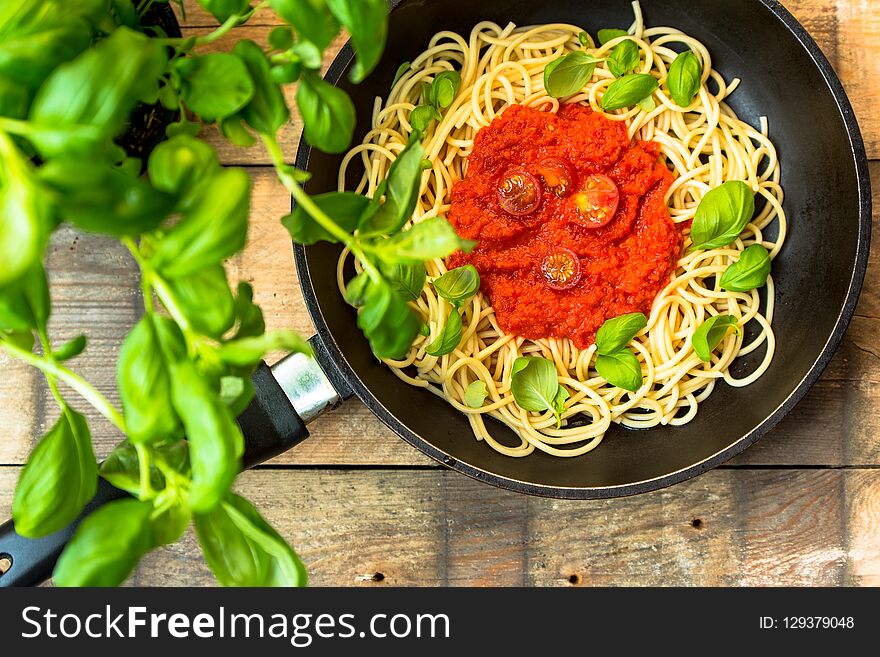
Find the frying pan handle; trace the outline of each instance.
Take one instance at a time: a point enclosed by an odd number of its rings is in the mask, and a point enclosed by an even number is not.
[[[249,468],[280,454],[308,437],[307,423],[324,411],[335,407],[343,398],[351,395],[351,391],[341,378],[337,378],[338,372],[318,339],[311,340],[315,357],[293,353],[270,369],[265,363],[261,364],[252,378],[255,389],[254,399],[238,419],[245,441],[243,468]],[[58,558],[80,522],[89,513],[104,504],[128,495],[99,477],[97,494],[89,503],[81,516],[68,527],[46,537],[31,539],[16,534],[12,520],[0,525],[0,587],[37,585],[50,577]],[[322,365],[332,368],[328,374],[323,374]]]

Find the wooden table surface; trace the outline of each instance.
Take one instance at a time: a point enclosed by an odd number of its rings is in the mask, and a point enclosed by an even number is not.
[[[798,407],[774,430],[738,458],[693,480],[657,492],[624,499],[574,502],[534,498],[495,489],[438,466],[396,437],[355,399],[309,426],[313,437],[283,456],[240,477],[238,486],[303,556],[315,585],[880,585],[880,240],[875,239],[864,289],[848,333],[826,372]],[[65,228],[54,239],[49,260],[54,305],[51,332],[58,341],[86,331],[90,348],[73,365],[116,402],[114,364],[120,344],[141,309],[135,265],[120,246],[107,239],[79,234]],[[237,149],[213,137],[225,163],[246,167],[255,182],[250,239],[246,251],[230,264],[231,276],[252,282],[270,328],[290,327],[311,335],[312,328],[300,295],[286,233],[277,221],[289,208],[289,197],[275,177],[263,148]],[[856,109],[871,162],[876,232],[880,205],[880,12],[875,0],[783,0],[815,38],[839,74]],[[8,516],[16,480],[29,451],[58,414],[40,375],[0,354],[0,516]],[[179,544],[148,555],[130,582],[139,585],[211,585],[213,581],[191,533]],[[90,418],[100,456],[106,455],[121,436],[92,411]],[[190,0],[184,32],[207,33],[215,22]],[[264,42],[273,22],[270,14],[261,14],[237,33]],[[295,123],[285,128],[283,146],[292,160],[300,128]],[[213,45],[227,50],[229,39]]]

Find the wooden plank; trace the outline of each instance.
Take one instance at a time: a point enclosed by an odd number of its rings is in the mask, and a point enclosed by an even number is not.
[[[492,488],[448,471],[261,471],[242,475],[237,488],[255,502],[267,519],[296,547],[309,567],[312,585],[363,586],[398,585],[534,585],[538,586],[605,585],[876,585],[880,578],[880,470],[717,470],[663,491],[623,499],[577,502],[532,498]],[[207,585],[213,582],[199,555],[195,540],[190,534],[181,544],[148,555],[131,583],[142,585]],[[0,514],[7,514],[17,468],[0,468]]]
[[[195,0],[184,0],[185,15],[180,9],[175,0],[173,0],[172,5],[182,27],[208,27],[215,28],[219,26],[218,21]],[[266,7],[257,11],[247,23],[251,26],[272,26],[282,23],[278,17],[271,8]]]

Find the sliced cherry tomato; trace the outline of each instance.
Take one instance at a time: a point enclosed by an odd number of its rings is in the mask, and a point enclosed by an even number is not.
[[[541,183],[533,175],[521,168],[517,167],[508,170],[502,178],[498,188],[498,198],[502,209],[510,214],[517,216],[527,215],[535,211],[541,203],[542,191]]]
[[[574,188],[575,180],[571,167],[562,160],[557,158],[548,158],[538,163],[535,170],[547,190],[560,198],[565,197]]]
[[[580,260],[574,252],[566,248],[557,248],[546,255],[542,262],[541,270],[548,287],[555,290],[566,290],[575,286],[581,280],[581,271]]]
[[[619,191],[613,180],[604,174],[592,174],[583,183],[580,190],[574,196],[574,201],[580,218],[583,224],[590,228],[599,228],[609,223],[616,213],[619,202]]]

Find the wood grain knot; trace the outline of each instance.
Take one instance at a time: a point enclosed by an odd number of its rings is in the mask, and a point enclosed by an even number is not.
[[[582,584],[583,578],[578,574],[573,574],[569,576],[568,581],[571,585],[576,586]]]
[[[694,518],[691,523],[691,526],[695,529],[699,530],[703,529],[703,521],[699,518]]]

